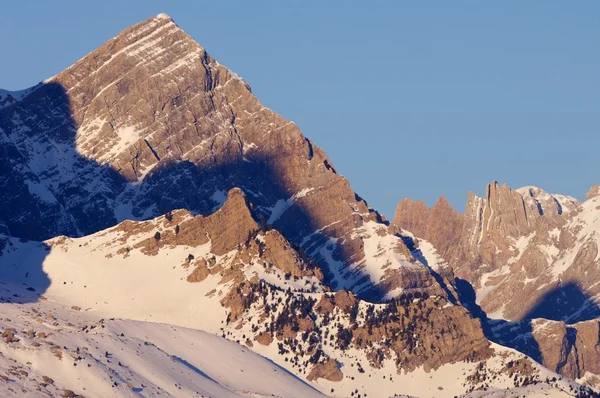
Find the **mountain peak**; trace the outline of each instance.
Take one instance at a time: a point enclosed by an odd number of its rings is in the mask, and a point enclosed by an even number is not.
[[[592,186],[586,195],[586,200],[592,199],[593,197],[600,196],[600,184]]]
[[[167,19],[173,21],[173,20],[170,16],[165,13],[159,13],[159,14],[154,17],[154,18],[159,19]]]

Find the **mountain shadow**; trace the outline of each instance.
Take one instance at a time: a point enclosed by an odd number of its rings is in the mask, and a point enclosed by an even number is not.
[[[453,304],[457,304],[457,299],[454,294],[446,283],[441,275],[431,267],[428,261],[425,257],[423,253],[418,247],[413,237],[409,236],[405,236],[398,234],[396,235],[401,238],[404,243],[410,251],[413,256],[417,260],[427,267],[429,271],[440,286],[447,296],[449,301]]]
[[[487,313],[476,303],[476,293],[469,281],[456,277],[455,284],[461,304],[470,312],[473,317],[480,320],[484,334],[488,340],[507,347],[513,348],[529,356],[538,362],[542,362],[541,351],[539,345],[532,335],[532,327],[531,320],[516,322],[512,322],[504,320],[497,320],[488,318]]]
[[[563,321],[568,324],[594,319],[600,317],[600,305],[591,297],[575,282],[570,281],[565,283],[561,283],[542,296],[523,318],[524,320],[538,318],[542,318],[557,321]]]
[[[42,265],[45,258],[50,250],[50,247],[44,243],[0,236],[0,303],[25,303],[37,301],[50,285],[51,282],[47,274],[43,271]]]
[[[217,158],[207,167],[201,168],[189,161],[162,161],[139,183],[127,180],[119,171],[82,156],[77,148],[76,137],[78,126],[73,119],[69,97],[64,87],[57,83],[51,82],[42,85],[25,99],[0,111],[0,202],[0,233],[18,238],[39,241],[62,235],[73,237],[88,235],[115,225],[126,219],[145,220],[182,207],[200,215],[212,214],[222,203],[221,199],[230,188],[240,187],[253,204],[258,218],[270,221],[295,247],[302,247],[323,269],[327,282],[335,289],[334,272],[327,268],[328,261],[315,249],[330,243],[332,237],[316,231],[322,227],[310,209],[288,200],[293,193],[281,178],[281,172],[268,157],[246,154],[227,160]],[[42,264],[48,251],[40,251],[38,255],[27,259],[29,275],[45,275]],[[352,254],[340,245],[335,245],[330,257],[335,261],[350,263]],[[376,300],[385,294],[372,283],[368,289],[361,289],[360,297]],[[27,283],[25,273],[12,274],[2,271],[0,276],[14,279],[14,283]],[[41,295],[50,284],[46,275],[46,281],[37,285],[36,292]],[[7,271],[10,266],[6,258],[0,256],[0,268]],[[270,220],[278,206],[283,208],[278,217]],[[368,280],[368,274],[361,274],[356,279]],[[309,150],[312,157],[312,145],[306,139]],[[323,166],[335,171],[325,160]],[[381,218],[374,210],[370,209],[381,222]]]
[[[469,282],[456,277],[456,285],[461,303],[469,310],[474,317],[480,319],[485,334],[488,339],[494,342],[517,350],[528,355],[539,363],[545,363],[539,344],[533,336],[533,322],[537,319],[545,319],[555,321],[561,321],[567,324],[566,346],[567,352],[574,346],[577,334],[577,329],[567,326],[580,322],[600,318],[600,306],[574,282],[569,282],[561,284],[544,294],[522,319],[514,322],[500,319],[490,319],[482,308],[477,304],[475,291]],[[560,372],[560,363],[557,369],[552,369]]]

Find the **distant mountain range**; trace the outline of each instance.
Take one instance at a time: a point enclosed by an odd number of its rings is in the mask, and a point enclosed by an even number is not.
[[[164,13],[127,29],[59,74],[25,91],[0,91],[0,303],[2,309],[0,351],[0,389],[3,395],[124,396],[333,396],[337,397],[430,396],[593,396],[600,388],[600,268],[597,233],[600,229],[600,194],[595,186],[584,203],[530,186],[515,191],[494,182],[487,187],[485,199],[470,194],[465,214],[457,213],[442,197],[431,210],[422,201],[402,200],[391,223],[368,205],[337,172],[327,155],[290,123],[258,102],[243,79],[216,61]]]

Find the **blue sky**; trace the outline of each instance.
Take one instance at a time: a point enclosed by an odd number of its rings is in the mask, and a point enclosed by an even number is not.
[[[525,2],[437,1],[424,2],[380,1],[291,1],[279,2],[219,1],[171,2],[166,1],[117,1],[5,2],[0,13],[0,88],[23,89],[59,72],[130,25],[164,11],[221,63],[243,76],[261,102],[299,125],[304,134],[325,150],[340,173],[347,177],[356,191],[390,219],[398,201],[404,197],[423,199],[431,205],[444,194],[457,209],[463,212],[468,190],[483,196],[486,183],[496,179],[515,188],[530,184],[583,199],[588,188],[600,182],[600,2],[529,1]]]

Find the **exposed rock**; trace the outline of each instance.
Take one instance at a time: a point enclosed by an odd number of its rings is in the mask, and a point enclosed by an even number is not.
[[[572,379],[577,379],[584,376],[585,372],[598,375],[600,371],[600,322],[597,320],[582,322],[572,325],[567,325],[563,322],[536,320],[533,329],[533,336],[539,348],[545,366]]]
[[[307,377],[307,380],[312,381],[322,378],[334,382],[338,382],[343,380],[343,375],[336,360],[329,358],[329,359],[314,365]]]
[[[273,338],[270,333],[266,332],[261,332],[260,334],[255,337],[255,340],[261,344],[267,346],[271,344],[273,340]]]
[[[443,298],[452,294],[451,273],[438,273],[414,255],[396,229],[407,228],[434,243],[443,257],[456,266],[456,273],[479,287],[490,281],[483,279],[515,257],[514,241],[540,230],[548,232],[564,224],[565,214],[574,212],[572,202],[556,199],[530,187],[521,193],[492,183],[484,200],[471,194],[465,215],[456,213],[443,198],[429,211],[421,201],[402,203],[394,228],[353,191],[346,179],[339,175],[324,152],[303,136],[297,126],[261,105],[243,80],[213,59],[168,17],[157,16],[130,28],[29,93],[26,98],[1,97],[0,129],[7,134],[0,142],[0,232],[20,238],[43,239],[64,235],[49,242],[53,250],[67,247],[71,237],[98,233],[117,236],[103,245],[127,260],[136,250],[150,256],[175,247],[200,248],[184,265],[195,267],[186,280],[199,283],[210,277],[221,285],[202,297],[218,300],[228,311],[221,330],[241,334],[239,341],[251,346],[250,335],[263,345],[271,345],[275,336],[280,353],[304,357],[304,363],[315,364],[307,378],[340,381],[344,378],[336,358],[326,356],[322,348],[327,341],[339,353],[351,348],[363,351],[374,366],[383,366],[384,359],[394,360],[399,371],[409,372],[422,366],[426,372],[452,362],[486,361],[493,353],[480,325],[462,306],[450,304]],[[544,252],[532,252],[514,263],[514,276],[551,286],[544,276]],[[593,273],[594,242],[577,249],[576,266]],[[498,291],[483,300],[484,309],[497,308],[509,292]],[[580,240],[576,232],[555,239],[566,248]],[[376,306],[361,299],[380,300],[392,292],[401,299]],[[516,317],[522,309],[514,299],[504,311]],[[322,295],[319,302],[304,290],[324,292],[339,289],[335,295]],[[265,282],[273,274],[283,274],[285,286]],[[49,349],[58,359],[71,352],[54,345]],[[19,341],[8,328],[3,335],[7,342]],[[516,366],[516,373],[530,371],[524,366]],[[582,334],[592,341],[593,328]],[[302,285],[289,286],[303,277]],[[60,325],[56,319],[48,319],[56,327]]]
[[[322,295],[320,300],[316,306],[315,307],[315,311],[320,314],[330,314],[333,310],[335,307],[335,303],[333,299],[333,298],[328,295],[324,294],[325,295]]]
[[[592,187],[585,203],[564,195],[551,195],[536,187],[526,187],[514,190],[494,182],[487,187],[485,198],[479,198],[470,192],[465,214],[454,211],[442,198],[431,210],[418,201],[402,200],[398,207],[393,223],[397,228],[411,230],[415,235],[431,242],[452,267],[457,276],[469,282],[475,292],[462,291],[462,300],[477,300],[467,303],[473,310],[478,304],[488,315],[513,321],[533,318],[533,341],[526,347],[520,344],[517,336],[506,337],[509,328],[491,328],[501,342],[507,337],[516,347],[527,351],[533,347],[539,347],[539,352],[529,352],[551,369],[572,378],[582,377],[585,373],[598,375],[598,339],[596,318],[600,317],[600,308],[596,303],[600,296],[600,279],[599,240],[596,232],[600,226],[600,201],[597,187]],[[529,327],[519,326],[522,339],[528,340]],[[527,325],[529,321],[523,321],[520,325]]]
[[[197,266],[192,273],[187,277],[187,281],[192,283],[201,282],[207,278],[210,274],[210,271],[206,265],[206,259],[200,259],[195,265]]]
[[[469,193],[465,214],[457,213],[442,196],[431,210],[422,203],[404,199],[399,203],[393,224],[433,243],[438,252],[453,268],[455,275],[471,283],[476,290],[485,289],[487,293],[479,303],[486,312],[493,313],[500,311],[507,320],[518,320],[527,315],[546,293],[556,287],[548,273],[552,258],[544,247],[558,246],[558,238],[553,230],[560,229],[567,223],[568,219],[578,213],[579,201],[563,195],[551,195],[536,187],[529,187],[513,190],[506,185],[493,182],[487,186],[485,199]],[[530,288],[525,288],[525,280],[529,284]],[[565,235],[562,245],[567,245]]]
[[[426,371],[437,368],[444,364],[462,361],[475,361],[487,359],[492,353],[488,341],[484,335],[478,320],[472,318],[464,308],[457,306],[444,308],[434,299],[428,299],[402,305],[391,304],[382,323],[378,318],[366,321],[364,326],[360,326],[352,330],[353,343],[364,350],[376,343],[382,341],[390,343],[389,348],[384,348],[380,354],[371,352],[370,358],[375,366],[381,361],[382,355],[388,356],[391,350],[402,369],[409,372],[421,366]]]
[[[2,333],[2,337],[5,341],[7,343],[15,343],[20,341],[20,339],[16,337],[16,330],[13,328],[8,328]]]
[[[589,191],[587,192],[586,196],[586,200],[588,200],[600,195],[600,184],[599,184],[591,187]]]
[[[357,301],[353,294],[345,290],[341,290],[336,292],[334,296],[335,305],[343,311],[345,311],[352,307],[356,305]]]
[[[138,247],[151,254],[170,244],[202,245],[210,238],[215,255],[223,253],[258,224],[265,231],[271,223],[292,246],[311,255],[334,289],[346,288],[376,301],[408,279],[411,285],[425,282],[424,289],[436,290],[436,281],[425,266],[405,267],[405,261],[415,261],[405,249],[406,260],[396,255],[385,281],[371,280],[365,267],[377,267],[365,254],[365,232],[356,232],[368,223],[379,224],[378,237],[386,236],[384,219],[353,191],[346,179],[338,174],[324,152],[303,136],[298,127],[262,105],[253,95],[245,81],[216,61],[170,19],[156,16],[129,28],[61,73],[41,84],[17,102],[5,98],[0,113],[0,129],[9,132],[11,139],[0,141],[0,150],[5,154],[0,161],[1,192],[0,229],[13,236],[40,240],[62,235],[71,237],[90,234],[110,227],[125,219],[148,219],[163,214],[170,214],[161,231],[151,230],[145,242],[138,242]],[[235,217],[243,223],[234,226],[218,220],[231,218],[227,212],[244,210],[243,199],[229,200],[210,226],[175,209],[187,209],[191,214],[209,215],[222,206],[225,193],[236,187],[241,188],[255,205],[256,219]],[[272,253],[274,261],[284,269],[290,263],[279,253]],[[204,234],[206,230],[229,239],[216,241]],[[119,255],[128,256],[128,249],[123,248]],[[361,264],[352,270],[347,264]],[[297,270],[289,269],[290,274],[297,276]]]

